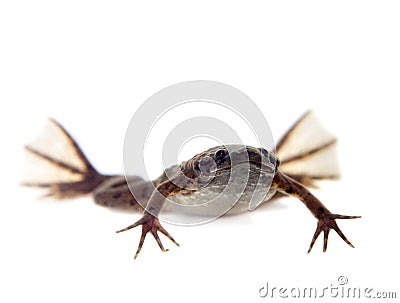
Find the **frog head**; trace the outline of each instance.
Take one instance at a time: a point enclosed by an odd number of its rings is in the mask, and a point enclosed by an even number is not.
[[[196,155],[189,160],[180,164],[181,171],[187,176],[191,178],[198,178],[201,183],[208,182],[223,171],[230,171],[234,170],[236,166],[242,166],[247,163],[249,170],[254,169],[260,169],[265,172],[273,174],[276,172],[279,165],[279,161],[275,153],[262,148],[258,148],[242,145],[223,145],[221,146],[216,146]]]

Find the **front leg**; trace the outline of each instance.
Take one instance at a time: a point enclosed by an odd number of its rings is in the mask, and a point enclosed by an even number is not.
[[[142,248],[146,235],[150,232],[153,236],[157,242],[159,246],[162,251],[169,251],[164,248],[160,239],[158,235],[158,231],[162,233],[166,236],[174,243],[178,246],[179,245],[168,232],[164,229],[159,221],[158,216],[161,209],[164,203],[166,198],[171,195],[178,193],[181,189],[173,181],[167,180],[155,188],[144,211],[142,218],[135,223],[116,232],[118,233],[126,231],[136,227],[140,225],[142,226],[142,232],[138,247],[136,253],[134,257],[136,259]]]
[[[164,248],[160,239],[157,232],[159,231],[169,238],[172,242],[179,246],[179,245],[173,238],[161,225],[158,219],[149,213],[145,211],[143,217],[135,223],[125,228],[116,232],[118,233],[134,228],[142,224],[142,232],[138,247],[134,257],[136,259],[141,250],[146,236],[149,231],[156,240],[159,246],[162,251],[167,251],[169,250]]]
[[[273,180],[272,187],[287,195],[293,196],[301,200],[311,212],[318,220],[317,228],[312,239],[308,252],[310,252],[316,240],[321,232],[324,232],[324,238],[323,251],[326,252],[329,232],[333,228],[345,242],[352,247],[354,247],[339,228],[335,220],[338,219],[349,219],[360,218],[360,216],[348,216],[333,214],[323,205],[321,201],[311,194],[311,192],[298,182],[284,174],[278,171]]]

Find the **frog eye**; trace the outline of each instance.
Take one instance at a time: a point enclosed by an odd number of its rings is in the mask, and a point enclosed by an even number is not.
[[[215,153],[215,160],[221,160],[225,157],[226,153],[225,150],[221,149],[219,150]]]
[[[264,155],[262,156],[269,157],[269,154],[267,150],[263,148],[261,148],[261,153]]]
[[[200,168],[199,163],[196,163],[195,168],[196,172],[199,174],[201,173],[201,169]]]

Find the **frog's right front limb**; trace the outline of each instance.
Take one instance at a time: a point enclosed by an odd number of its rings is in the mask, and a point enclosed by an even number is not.
[[[146,208],[144,211],[142,218],[135,223],[116,232],[118,233],[129,230],[136,227],[140,225],[142,226],[142,232],[138,247],[134,258],[136,258],[140,252],[144,242],[146,235],[150,232],[153,236],[157,242],[159,246],[162,251],[169,251],[164,248],[162,243],[157,233],[160,232],[170,239],[174,243],[178,246],[180,246],[169,233],[164,229],[159,221],[158,216],[164,203],[168,196],[174,195],[182,191],[183,188],[175,184],[179,184],[179,180],[167,180],[156,187],[151,195]]]

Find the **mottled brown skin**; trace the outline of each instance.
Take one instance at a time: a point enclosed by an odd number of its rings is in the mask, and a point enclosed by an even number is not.
[[[214,148],[199,154],[188,161],[170,168],[154,181],[145,181],[138,176],[125,177],[120,175],[112,176],[106,176],[97,172],[84,155],[76,143],[64,128],[54,120],[51,121],[63,132],[80,159],[86,166],[85,171],[81,171],[34,149],[26,145],[27,151],[41,158],[50,164],[82,175],[82,180],[75,182],[33,183],[27,183],[23,185],[45,188],[49,190],[48,196],[52,196],[56,198],[70,198],[89,193],[93,193],[96,203],[105,206],[143,211],[143,217],[135,223],[116,232],[122,232],[142,225],[142,232],[135,258],[139,255],[147,233],[151,233],[156,240],[161,250],[166,251],[157,233],[161,232],[177,245],[179,245],[173,238],[162,226],[157,217],[167,197],[179,194],[189,194],[207,187],[208,183],[201,179],[204,167],[208,170],[207,163],[202,162],[203,168],[199,170],[199,163],[205,156],[215,160],[217,164],[216,171],[231,169],[230,157],[229,152],[222,161],[217,154],[224,148],[223,146]],[[317,228],[311,242],[308,252],[310,252],[319,234],[324,231],[324,242],[323,251],[326,251],[329,231],[333,228],[346,243],[353,247],[336,224],[336,219],[346,219],[361,218],[357,216],[345,216],[331,213],[305,186],[313,186],[315,180],[321,179],[318,177],[288,175],[278,170],[279,162],[276,157],[276,164],[271,189],[276,189],[275,198],[283,195],[295,197],[302,201],[318,221]],[[261,155],[272,157],[276,155],[261,148],[247,147],[248,161],[256,168],[262,167]],[[305,114],[288,132],[277,145],[277,150],[288,138],[296,125],[301,122],[307,114]],[[327,146],[322,146],[318,149],[311,151],[301,157],[306,157],[321,150]],[[131,186],[128,188],[127,179]],[[334,144],[336,140],[327,144]],[[169,179],[166,175],[174,177]]]

